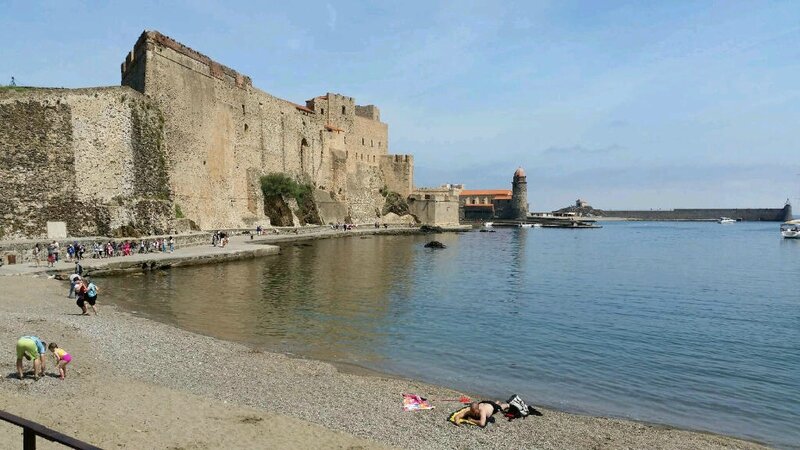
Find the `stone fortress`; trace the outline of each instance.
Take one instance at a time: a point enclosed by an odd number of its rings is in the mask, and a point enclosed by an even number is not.
[[[315,187],[314,196],[322,222],[349,221],[368,223],[380,220],[385,192],[392,191],[409,200],[413,190],[413,156],[389,154],[388,128],[375,105],[357,105],[352,97],[330,93],[312,98],[303,105],[280,99],[253,87],[250,78],[158,32],[144,31],[121,65],[121,86],[77,89],[0,89],[0,239],[45,237],[48,221],[64,222],[70,236],[166,233],[182,222],[205,230],[221,228],[248,228],[269,223],[260,186],[260,176],[278,171]],[[442,220],[448,223],[458,222],[454,197],[425,198],[421,193],[412,209],[437,217],[435,205],[451,214]]]

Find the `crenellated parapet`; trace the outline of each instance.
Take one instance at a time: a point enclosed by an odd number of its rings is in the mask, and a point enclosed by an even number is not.
[[[133,49],[129,52],[121,66],[121,74],[123,82],[137,71],[137,68],[143,72],[141,64],[146,64],[147,51],[156,51],[160,47],[170,49],[177,53],[187,57],[197,63],[193,69],[203,72],[209,76],[232,84],[243,89],[253,86],[251,78],[215,61],[209,57],[157,31],[144,31],[138,39]]]

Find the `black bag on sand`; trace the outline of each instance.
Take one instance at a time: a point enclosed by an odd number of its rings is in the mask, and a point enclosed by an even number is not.
[[[543,414],[534,408],[529,406],[516,394],[513,394],[508,400],[509,407],[505,412],[505,416],[510,420],[521,418],[525,418],[529,415],[540,416]]]

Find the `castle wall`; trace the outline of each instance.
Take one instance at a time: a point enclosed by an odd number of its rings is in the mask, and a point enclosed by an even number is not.
[[[156,32],[145,32],[122,66],[122,82],[143,92],[160,106],[166,118],[165,140],[169,164],[173,168],[170,181],[175,200],[185,214],[199,224],[202,229],[244,227],[266,222],[258,180],[261,175],[273,172],[285,173],[330,193],[335,201],[346,202],[354,221],[371,221],[382,202],[379,193],[367,192],[388,185],[411,186],[411,181],[394,181],[412,176],[413,168],[392,168],[393,182],[385,183],[379,156],[386,154],[388,147],[388,127],[384,123],[357,115],[353,98],[330,93],[310,100],[302,106],[272,96],[253,87],[249,78],[215,62],[203,55]]]
[[[166,232],[174,215],[168,187],[168,175],[162,147],[162,116],[154,105],[137,92],[125,87],[84,89],[38,89],[8,90],[0,93],[0,193],[0,233],[4,238],[45,237],[47,221],[66,222],[69,235],[80,236],[119,233],[121,227],[133,227],[144,233]]]
[[[453,190],[436,188],[432,189],[427,188],[414,191],[408,198],[409,212],[413,214],[420,223],[428,225],[445,226],[459,225],[459,199],[458,192]]]
[[[385,177],[385,185],[391,191],[397,192],[404,197],[408,196],[414,190],[413,181],[413,155],[383,155],[378,159],[382,172]]]
[[[375,165],[379,165],[379,160],[381,156],[386,156],[388,152],[388,126],[384,123],[365,118],[358,116],[354,116],[353,127],[347,134],[347,148],[349,155],[357,161]]]

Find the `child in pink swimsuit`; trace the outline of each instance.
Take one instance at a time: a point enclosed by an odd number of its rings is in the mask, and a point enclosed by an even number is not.
[[[49,349],[54,355],[56,359],[56,366],[59,372],[60,378],[63,380],[66,376],[66,366],[70,363],[72,359],[71,355],[64,350],[58,347],[56,343],[50,343],[48,347]]]

